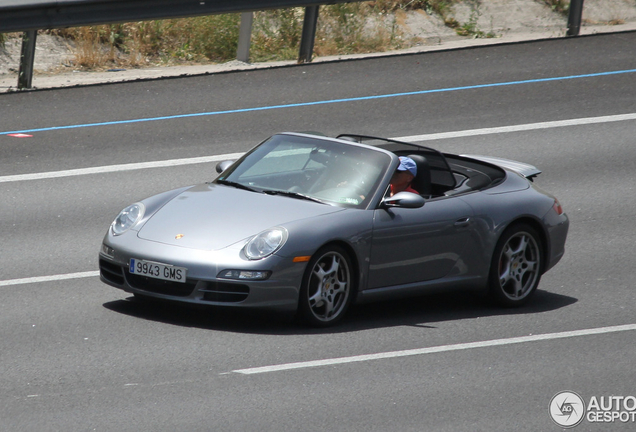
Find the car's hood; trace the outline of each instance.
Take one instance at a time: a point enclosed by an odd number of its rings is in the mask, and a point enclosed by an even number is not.
[[[178,246],[206,250],[216,250],[224,248],[274,226],[283,226],[286,222],[342,211],[342,208],[280,196],[274,196],[237,189],[230,186],[211,184],[203,184],[188,189],[173,198],[148,219],[138,233],[139,238]]]

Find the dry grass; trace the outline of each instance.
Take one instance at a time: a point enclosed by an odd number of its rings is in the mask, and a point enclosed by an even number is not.
[[[319,15],[314,51],[317,56],[385,51],[404,47],[406,43],[393,15],[388,15],[385,9],[374,2],[365,3],[348,3],[321,7]],[[283,59],[288,60],[297,58],[301,36],[304,11],[303,7],[294,9],[260,12],[256,14],[252,37],[251,57],[253,61],[262,61]]]
[[[99,70],[123,67],[128,68],[161,65],[174,65],[230,61],[236,58],[240,20],[240,14],[226,14],[192,18],[152,21],[73,28],[50,31],[67,39],[74,50],[73,67],[88,70]],[[413,9],[424,9],[427,13],[441,16],[447,26],[455,29],[461,36],[490,37],[477,29],[475,20],[462,24],[453,19],[452,7],[461,0],[378,0],[321,6],[319,16],[314,52],[318,56],[388,51],[413,46],[421,41],[414,39],[406,39],[396,17],[404,16],[404,12]],[[297,59],[304,17],[304,8],[287,9],[255,12],[250,53],[251,62]],[[557,9],[568,0],[543,0]],[[463,0],[476,2],[480,0]]]
[[[217,62],[223,62],[236,58],[240,20],[240,14],[227,14],[202,17],[74,28],[54,31],[73,42],[75,49],[74,67],[91,70],[106,69],[116,67],[135,67]],[[415,45],[419,40],[407,40],[396,20],[394,12],[415,9],[424,9],[427,13],[440,15],[449,27],[455,28],[459,35],[467,34],[480,36],[473,23],[461,25],[452,18],[452,6],[461,0],[378,0],[321,6],[314,50],[315,54],[320,56],[387,51]],[[280,10],[255,12],[250,53],[251,62],[297,59],[303,24],[304,7]],[[562,2],[566,0],[543,0],[547,2]]]
[[[240,14],[228,14],[203,17],[84,27],[54,31],[71,41],[75,48],[74,67],[92,70],[116,67],[135,67],[215,62],[224,62],[235,58],[238,41]],[[316,55],[326,55],[359,53],[397,49],[406,46],[414,41],[405,41],[390,11],[414,8],[441,0],[413,1],[380,0],[370,2],[348,3],[321,7],[319,17],[315,49]],[[255,12],[250,55],[252,61],[284,60],[297,58],[304,16],[304,7],[280,10]]]
[[[173,64],[212,61],[223,61],[235,56],[238,40],[238,28],[240,16],[236,14],[182,19],[166,20],[72,28],[55,32],[71,41],[75,44],[75,66],[87,69],[94,69],[115,67],[139,67],[156,64]]]

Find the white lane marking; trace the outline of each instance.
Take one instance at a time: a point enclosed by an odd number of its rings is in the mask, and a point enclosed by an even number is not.
[[[99,276],[99,271],[88,271],[86,272],[82,272],[65,274],[46,276],[15,279],[0,281],[0,287],[5,286],[17,285],[26,284],[56,281],[74,279],[85,278]]]
[[[424,141],[474,136],[535,130],[563,127],[584,125],[613,122],[632,120],[636,119],[636,113],[619,115],[595,117],[555,121],[498,127],[449,132],[401,137],[399,140],[408,141]]]
[[[339,365],[351,363],[411,356],[488,347],[509,345],[530,342],[551,340],[594,335],[626,331],[636,330],[636,324],[589,329],[527,336],[468,343],[440,346],[424,348],[380,353],[302,362],[291,363],[234,370],[230,372],[242,374],[257,374],[316,367]]]
[[[0,183],[7,182],[11,182],[46,179],[104,173],[108,173],[130,171],[144,169],[170,167],[206,163],[239,158],[244,153],[234,153],[230,154],[199,157],[193,158],[158,161],[115,165],[77,169],[58,171],[27,174],[13,175],[0,177]]]
[[[636,113],[618,115],[594,117],[508,126],[429,134],[416,135],[392,138],[396,140],[417,142],[493,134],[507,133],[563,127],[632,120],[636,120]],[[205,163],[238,158],[242,153],[231,154],[161,161],[106,166],[49,172],[14,175],[0,177],[0,183],[45,179],[104,173],[108,173],[153,168],[158,168]]]

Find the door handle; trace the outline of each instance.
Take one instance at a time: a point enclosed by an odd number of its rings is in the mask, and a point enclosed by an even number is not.
[[[454,225],[457,227],[461,227],[468,226],[470,222],[470,217],[464,217],[457,220]]]

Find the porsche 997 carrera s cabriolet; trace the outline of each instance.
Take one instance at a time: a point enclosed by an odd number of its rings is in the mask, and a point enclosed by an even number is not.
[[[411,143],[358,135],[343,135],[333,138],[313,134],[281,133],[267,139],[236,160],[217,164],[218,177],[207,183],[184,187],[148,198],[124,208],[108,229],[99,254],[101,281],[140,297],[227,307],[260,308],[295,313],[311,326],[330,326],[342,319],[351,304],[454,289],[484,291],[494,302],[507,307],[524,305],[532,297],[542,276],[563,257],[569,222],[558,200],[535,185],[533,179],[541,173],[535,166],[494,157],[454,155]],[[411,192],[392,193],[391,179],[407,157],[409,162]]]

